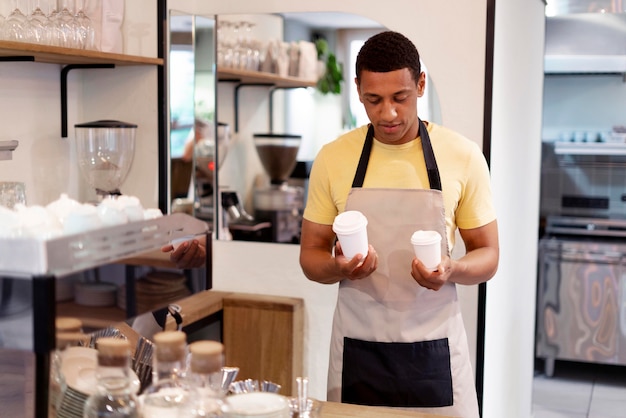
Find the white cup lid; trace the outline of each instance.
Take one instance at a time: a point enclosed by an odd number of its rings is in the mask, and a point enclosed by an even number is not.
[[[440,234],[436,231],[428,230],[416,230],[411,237],[411,243],[414,245],[428,245],[440,242],[442,238]]]
[[[339,214],[335,219],[333,225],[333,231],[337,234],[350,234],[355,232],[366,226],[368,222],[367,218],[359,211],[346,211]]]

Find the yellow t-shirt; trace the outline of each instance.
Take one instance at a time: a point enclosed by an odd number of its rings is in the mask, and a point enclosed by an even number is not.
[[[429,122],[427,128],[439,170],[442,186],[449,246],[453,248],[455,228],[470,229],[482,226],[496,219],[495,211],[492,201],[489,170],[483,155],[477,144],[457,133],[442,126]],[[367,132],[367,126],[362,126],[347,133],[322,147],[315,160],[311,170],[306,208],[303,217],[309,221],[331,226],[336,215],[344,211],[346,200],[352,184]],[[419,137],[414,141],[400,145],[383,144],[375,139],[363,184],[363,188],[430,188],[424,160],[421,141]]]

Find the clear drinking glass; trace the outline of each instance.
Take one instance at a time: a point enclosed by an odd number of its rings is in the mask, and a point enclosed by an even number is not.
[[[2,27],[2,38],[9,41],[29,42],[29,23],[26,15],[23,11],[23,9],[19,0],[13,0],[13,10],[6,18]]]
[[[61,0],[61,4],[57,12],[52,19],[53,31],[53,45],[58,46],[72,48],[79,48],[80,44],[77,39],[78,31],[78,23],[74,15],[73,1],[69,0]]]
[[[30,42],[42,44],[50,44],[51,31],[49,18],[43,10],[41,6],[41,0],[34,0],[34,7],[27,17],[30,24]]]
[[[77,11],[75,16],[77,33],[77,42],[79,47],[83,49],[94,50],[95,49],[95,29],[90,19],[84,11],[85,0],[77,0]]]
[[[25,184],[22,182],[0,182],[0,205],[8,208],[13,209],[16,204],[21,204],[25,205],[26,203]]]

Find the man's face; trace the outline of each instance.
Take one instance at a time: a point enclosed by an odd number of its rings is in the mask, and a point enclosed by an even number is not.
[[[387,144],[402,144],[415,139],[418,133],[417,98],[423,95],[425,84],[425,74],[422,72],[417,83],[413,80],[409,69],[404,69],[381,73],[379,72],[362,71],[359,84],[357,80],[357,87],[360,99],[363,104],[369,119],[374,128],[376,139]]]

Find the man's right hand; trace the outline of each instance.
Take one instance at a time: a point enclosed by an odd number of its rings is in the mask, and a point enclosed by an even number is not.
[[[338,240],[335,246],[335,262],[338,269],[344,277],[350,280],[358,280],[369,276],[376,270],[378,263],[378,257],[376,252],[372,245],[368,245],[368,254],[364,259],[362,254],[357,254],[356,256],[349,260],[343,255],[340,242]]]

